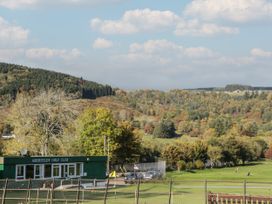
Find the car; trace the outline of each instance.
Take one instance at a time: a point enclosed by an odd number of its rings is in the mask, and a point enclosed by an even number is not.
[[[148,180],[157,179],[161,178],[161,173],[158,171],[148,171],[143,174],[143,179]]]
[[[125,173],[124,182],[127,183],[134,183],[139,177],[138,178],[137,173],[133,172],[127,172],[129,173]]]

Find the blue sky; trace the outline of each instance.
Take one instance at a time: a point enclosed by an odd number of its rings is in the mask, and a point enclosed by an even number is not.
[[[163,0],[139,0],[135,1],[129,0],[0,0],[0,61],[21,64],[33,67],[38,67],[79,76],[91,80],[126,89],[137,89],[144,88],[168,90],[168,89],[219,86],[223,86],[230,83],[239,83],[260,86],[272,86],[271,78],[272,68],[272,0],[197,0],[189,1],[171,0],[171,2]]]

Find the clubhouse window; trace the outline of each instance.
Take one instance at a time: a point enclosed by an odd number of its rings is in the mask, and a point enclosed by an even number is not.
[[[53,177],[56,178],[60,177],[60,165],[57,164],[56,166],[54,163],[53,168]]]
[[[25,165],[16,165],[16,178],[17,180],[30,179],[36,179],[63,178],[70,178],[83,176],[83,163],[61,163],[57,164],[39,164],[33,165],[29,164]]]
[[[34,165],[26,165],[26,179],[33,179],[34,177]]]
[[[52,170],[51,172],[52,165],[51,164],[47,164],[45,165],[44,166],[44,178],[51,178],[52,176]]]
[[[16,179],[21,180],[21,179],[25,179],[25,166],[23,165],[17,165],[16,168]]]

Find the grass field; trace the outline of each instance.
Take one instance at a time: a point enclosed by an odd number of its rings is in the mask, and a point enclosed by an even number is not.
[[[173,178],[173,204],[185,204],[204,203],[205,195],[205,180],[208,180],[208,191],[219,193],[243,194],[244,190],[244,181],[247,180],[247,195],[259,195],[272,196],[272,161],[264,161],[256,163],[252,163],[246,166],[233,167],[227,168],[214,169],[198,170],[190,172],[168,172],[166,177],[168,181]],[[141,185],[140,192],[140,202],[146,204],[161,204],[168,203],[169,193],[169,183],[165,182],[166,183],[146,183]],[[137,186],[133,185],[122,189],[116,189],[117,193],[117,199],[115,199],[114,190],[110,193],[109,203],[117,204],[118,203],[122,204],[129,203],[134,203],[133,193]],[[119,192],[130,192],[132,196],[127,198],[128,194],[123,198],[121,193],[119,198]],[[250,171],[250,176],[247,175]]]
[[[244,188],[243,189],[245,179],[247,182],[247,195],[259,195],[272,196],[272,161],[265,161],[257,163],[251,163],[250,165],[237,167],[216,169],[197,170],[192,172],[168,172],[165,180],[155,183],[142,183],[140,186],[140,204],[167,204],[169,199],[169,180],[173,178],[173,191],[172,204],[200,204],[204,203],[205,195],[205,180],[208,179],[208,191],[219,193],[243,194]],[[109,190],[108,199],[108,204],[135,204],[135,191],[137,187],[136,183],[131,185],[121,186]],[[91,200],[91,202],[86,202],[84,203],[97,204],[103,203],[104,190],[99,191],[81,191],[80,198],[87,200]],[[64,202],[53,202],[56,203],[66,203],[65,199],[75,199],[77,195],[76,192],[69,192],[56,191],[54,197],[56,198],[63,199]],[[11,191],[6,193],[8,197],[16,196],[25,197],[25,192],[13,192]],[[31,194],[33,199],[32,203],[36,203],[36,198],[37,194],[35,190]],[[42,194],[41,192],[39,196],[46,198],[46,191]],[[19,203],[14,201],[7,202],[8,203]],[[250,172],[250,176],[246,175]],[[38,202],[42,204],[46,202]],[[76,203],[73,201],[69,203]]]
[[[249,181],[256,181],[260,182],[267,181],[271,181],[272,183],[272,161],[261,161],[263,162],[254,163],[244,166],[234,167],[224,168],[214,169],[198,170],[191,172],[171,172],[167,173],[167,178],[171,178],[181,180],[206,180],[204,179],[211,180],[223,180],[240,181],[245,179]],[[248,172],[250,172],[250,176],[247,176]]]

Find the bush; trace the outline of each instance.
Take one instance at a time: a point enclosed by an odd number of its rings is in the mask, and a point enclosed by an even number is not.
[[[194,164],[195,168],[198,169],[202,169],[206,166],[205,165],[201,160],[196,160]]]
[[[182,160],[181,160],[177,162],[177,165],[178,171],[185,170],[186,170],[186,162]]]
[[[188,162],[186,165],[186,170],[191,170],[195,167],[194,166],[193,162]]]

